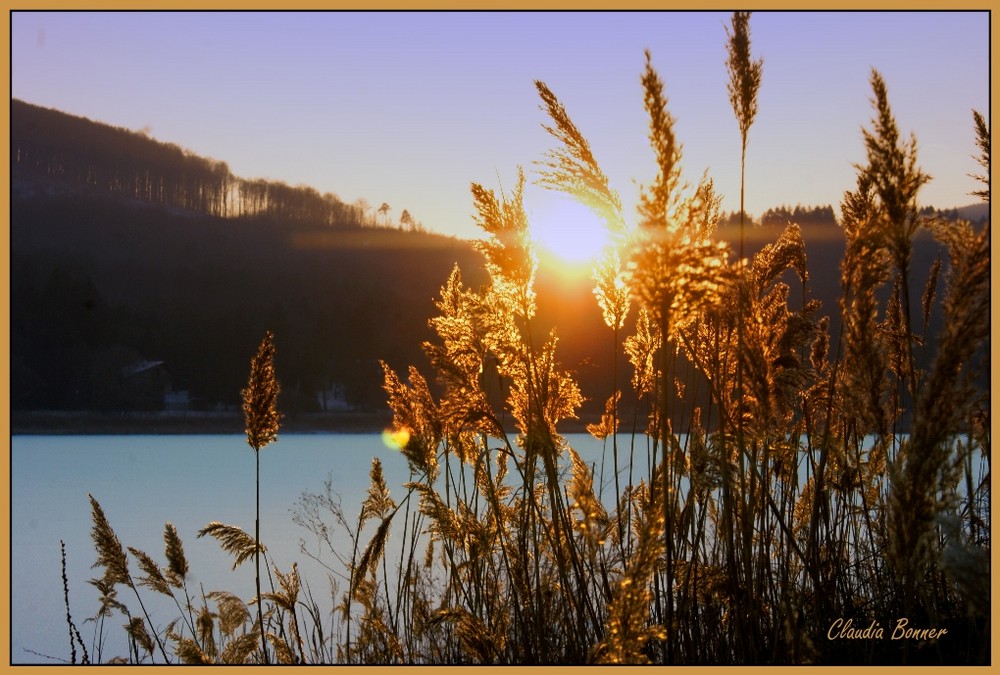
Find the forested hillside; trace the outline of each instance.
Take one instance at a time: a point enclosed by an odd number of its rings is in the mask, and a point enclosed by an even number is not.
[[[319,391],[331,394],[330,406],[383,407],[379,358],[398,365],[416,360],[439,287],[456,263],[473,279],[480,260],[467,242],[442,236],[362,225],[364,214],[331,196],[274,182],[248,181],[232,176],[224,163],[206,159],[134,133],[14,101],[12,105],[11,308],[12,405],[14,409],[158,409],[164,406],[162,389],[172,391],[179,405],[201,410],[236,405],[245,382],[245,361],[265,328],[277,334],[285,404],[290,413],[324,407]],[[153,379],[139,372],[155,365],[159,374]]]
[[[347,205],[331,194],[321,194],[311,187],[292,187],[277,181],[239,178],[233,175],[225,162],[204,158],[174,145],[156,141],[143,134],[95,122],[13,99],[11,103],[11,159],[15,192],[31,193],[42,180],[50,190],[57,187],[95,194],[110,194],[148,203],[220,217],[249,217],[270,216],[283,221],[340,227],[359,226],[367,216],[358,205]]]
[[[139,134],[13,100],[11,106],[11,337],[12,405],[14,410],[156,410],[173,405],[190,410],[236,407],[248,357],[265,329],[276,333],[284,407],[290,414],[327,409],[385,409],[380,358],[395,366],[424,362],[419,345],[431,335],[426,321],[438,312],[432,302],[455,264],[473,287],[483,279],[481,257],[467,241],[373,224],[374,214],[308,187],[234,177],[224,162],[207,159]],[[542,266],[538,284],[540,325],[559,328],[561,361],[575,373],[588,400],[583,412],[598,415],[612,378],[608,361],[592,358],[607,347],[607,335],[587,278],[569,280]],[[788,221],[801,224],[811,276],[807,293],[822,302],[822,313],[830,316],[834,349],[839,329],[839,267],[845,244],[830,206],[770,208],[747,232],[747,256],[775,238]],[[929,238],[917,238],[914,269],[927,269],[940,250]],[[718,236],[734,243],[738,235],[738,216],[723,217]],[[793,302],[807,299],[796,291]]]

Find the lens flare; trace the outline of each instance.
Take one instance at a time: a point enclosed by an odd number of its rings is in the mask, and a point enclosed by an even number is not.
[[[405,428],[396,429],[386,428],[382,433],[382,440],[386,447],[393,450],[401,451],[408,443],[410,436],[409,430]]]

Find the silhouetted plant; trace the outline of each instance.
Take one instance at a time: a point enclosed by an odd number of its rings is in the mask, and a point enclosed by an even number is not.
[[[131,588],[147,622],[150,620],[136,583],[129,570],[128,557],[123,546],[108,521],[101,506],[92,495],[88,495],[91,503],[93,524],[92,538],[99,557],[93,567],[103,567],[105,572],[102,580],[91,580],[102,592],[102,596],[108,600],[102,605],[101,618],[110,614],[110,608],[120,609],[129,620],[128,631],[136,660],[139,659],[138,646],[142,646],[149,655],[153,655],[153,643],[142,626],[142,618],[130,616],[125,605],[115,600],[114,586],[122,584]],[[169,658],[157,635],[156,644],[165,661],[169,663]],[[155,583],[148,577],[139,581],[142,585]],[[149,558],[135,549],[129,549],[134,555]]]
[[[868,159],[840,205],[845,251],[841,266],[840,334],[835,338],[811,291],[806,242],[796,222],[745,261],[718,238],[720,198],[707,174],[693,186],[685,182],[664,86],[647,51],[642,85],[657,173],[641,190],[637,224],[631,227],[586,138],[547,85],[535,83],[557,144],[540,163],[540,184],[578,197],[606,220],[613,242],[593,271],[595,301],[613,337],[613,388],[589,433],[612,446],[612,478],[584,460],[563,434],[564,423],[576,417],[584,397],[575,379],[559,362],[556,330],[539,335],[535,256],[523,201],[524,171],[509,195],[471,185],[487,279],[479,289],[468,287],[457,265],[440,290],[425,352],[433,375],[410,365],[404,377],[383,362],[383,385],[394,420],[384,436],[398,447],[410,473],[401,493],[391,496],[380,459],[371,463],[369,488],[356,520],[348,517],[327,480],[325,495],[303,494],[294,516],[325,548],[310,557],[335,556],[345,588],[332,587],[336,626],[328,632],[293,563],[287,575],[274,566],[270,593],[261,593],[259,523],[259,451],[278,431],[272,336],[268,333],[254,358],[244,400],[248,441],[258,457],[258,515],[254,537],[233,526],[211,523],[198,533],[215,537],[238,564],[255,557],[257,621],[244,601],[226,592],[207,593],[195,610],[183,583],[188,573],[177,531],[166,527],[167,568],[129,547],[145,576],[132,582],[124,549],[95,504],[95,544],[106,573],[100,581],[102,618],[119,609],[127,616],[132,661],[140,661],[159,639],[116,598],[116,583],[169,595],[184,587],[183,615],[165,631],[179,660],[191,663],[268,662],[268,645],[280,663],[329,662],[403,664],[714,664],[846,662],[978,662],[988,657],[989,577],[989,395],[976,388],[989,338],[989,229],[930,217],[918,210],[917,192],[929,178],[916,167],[916,140],[901,144],[882,77],[872,72],[876,119],[862,133]],[[946,626],[961,638],[931,642],[929,648],[826,640],[833,620],[904,616],[915,625]],[[729,36],[730,95],[742,134],[741,169],[762,66],[749,58],[749,14],[737,12]],[[925,330],[914,332],[909,300],[912,237],[924,225],[948,253],[930,266],[920,306]],[[989,134],[981,117],[975,116],[983,168],[989,171]],[[927,372],[915,368],[914,346],[934,352]],[[944,315],[940,335],[930,333],[933,312]],[[346,530],[347,546],[339,545],[334,530]],[[620,378],[619,359],[632,373]]]
[[[912,325],[905,306],[909,242],[917,222],[916,191],[926,178],[916,167],[915,144],[898,145],[882,79],[874,75],[876,130],[864,132],[870,159],[843,200],[842,331],[831,356],[830,321],[810,297],[805,240],[794,222],[749,260],[731,260],[727,245],[715,239],[719,200],[707,175],[692,189],[681,177],[681,154],[661,82],[647,53],[643,84],[658,175],[641,192],[638,226],[631,228],[585,137],[547,85],[536,83],[557,144],[540,163],[540,185],[575,195],[605,219],[615,244],[595,268],[595,298],[614,339],[614,360],[623,352],[632,368],[633,421],[628,460],[618,454],[623,398],[617,375],[600,420],[586,427],[598,439],[611,439],[614,495],[601,499],[594,471],[559,434],[558,423],[575,415],[581,392],[556,365],[554,333],[538,348],[534,334],[536,265],[521,200],[523,175],[508,199],[474,184],[477,220],[489,238],[479,244],[490,276],[481,292],[466,287],[457,268],[441,290],[436,343],[424,345],[441,394],[412,366],[407,385],[385,366],[385,386],[412,479],[397,510],[418,497],[419,511],[404,519],[396,582],[385,572],[386,519],[351,572],[368,627],[351,647],[353,656],[383,662],[802,663],[840,658],[895,659],[890,647],[873,656],[850,648],[839,654],[822,640],[833,616],[854,614],[863,604],[873,617],[903,609],[895,602],[918,588],[917,579],[933,579],[919,605],[929,618],[958,617],[974,593],[982,592],[984,479],[972,468],[974,451],[986,449],[983,407],[970,386],[971,362],[984,341],[986,236],[965,224],[929,223],[949,249],[953,266],[942,308],[956,328],[940,337],[938,363],[926,376],[912,367]],[[909,391],[951,391],[948,406],[918,393],[913,435],[900,435]],[[921,306],[927,333],[941,263],[932,264]],[[751,121],[756,108],[733,94],[738,118]],[[983,639],[980,604],[969,632]],[[961,428],[967,433],[956,455],[954,439]],[[760,63],[746,84],[755,93]]]
[[[274,368],[274,358],[275,350],[272,334],[268,331],[262,340],[255,355],[252,360],[247,388],[242,391],[244,416],[248,443],[254,452],[256,465],[256,504],[254,557],[256,569],[256,583],[258,618],[260,624],[262,653],[266,663],[268,659],[261,600],[260,567],[260,552],[259,548],[260,536],[260,450],[268,444],[276,440],[280,417],[277,407],[277,399],[280,389]]]
[[[750,56],[750,12],[734,12],[731,21],[731,29],[727,27],[728,53],[726,64],[730,78],[727,84],[731,104],[738,122],[741,138],[740,234],[739,247],[739,258],[744,256],[745,184],[745,161],[749,129],[752,125],[758,111],[757,97],[762,77],[763,59],[754,60]]]
[[[984,170],[985,174],[976,174],[971,176],[986,186],[984,190],[975,191],[971,193],[987,203],[989,202],[989,196],[990,178],[989,174],[990,160],[990,132],[985,119],[982,114],[974,110],[973,114],[976,136],[976,142],[979,149],[980,153],[976,160]]]

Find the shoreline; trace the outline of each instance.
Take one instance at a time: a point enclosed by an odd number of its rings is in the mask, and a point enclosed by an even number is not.
[[[17,411],[10,414],[10,436],[51,435],[218,435],[245,433],[242,411],[171,411],[112,413],[85,411]],[[393,415],[390,410],[369,412],[310,412],[282,417],[279,433],[294,434],[321,433],[380,433],[392,425]],[[571,420],[561,422],[559,433],[586,433],[586,420]],[[507,432],[516,436],[516,428]]]
[[[206,434],[219,435],[244,433],[244,420],[241,412],[187,411],[108,413],[81,411],[34,411],[10,413],[10,436],[27,435],[133,435]],[[282,418],[280,431],[286,433],[379,433],[392,422],[392,413],[387,411],[376,412],[301,413],[293,416],[289,415]]]

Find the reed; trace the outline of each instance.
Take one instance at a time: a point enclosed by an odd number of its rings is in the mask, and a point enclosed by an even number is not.
[[[70,663],[74,665],[77,663],[77,656],[76,647],[78,643],[83,653],[81,660],[81,664],[88,664],[90,660],[86,646],[72,618],[69,597],[69,587],[66,569],[66,561],[65,544],[61,539],[60,544],[62,578],[64,599],[64,603],[66,608],[66,617],[71,654]]]
[[[796,223],[746,260],[717,237],[720,199],[708,174],[689,184],[663,81],[648,51],[641,81],[656,174],[642,188],[637,224],[631,227],[591,147],[555,94],[542,82],[535,83],[555,146],[537,163],[539,184],[577,197],[604,218],[614,241],[594,271],[594,294],[611,338],[605,356],[614,363],[611,391],[587,392],[606,402],[603,415],[586,427],[610,452],[611,475],[583,460],[561,431],[578,413],[585,394],[560,361],[558,332],[542,332],[536,312],[536,261],[523,202],[525,172],[508,194],[473,183],[471,192],[487,279],[480,288],[468,287],[457,268],[445,279],[430,322],[435,337],[423,345],[429,370],[382,366],[392,429],[410,473],[406,483],[390,487],[376,458],[358,518],[348,516],[328,480],[322,494],[303,493],[292,520],[314,534],[319,547],[300,551],[328,567],[332,610],[325,614],[293,562],[281,571],[259,539],[237,527],[212,521],[197,535],[214,537],[237,565],[255,559],[258,592],[249,602],[224,591],[207,592],[193,604],[184,581],[190,575],[177,531],[168,523],[164,535],[166,567],[136,548],[123,548],[93,497],[94,541],[105,576],[92,582],[103,592],[94,633],[117,611],[127,616],[132,662],[142,662],[158,648],[164,659],[188,663],[515,664],[973,664],[989,662],[990,439],[989,396],[976,379],[989,366],[989,227],[921,218],[918,191],[929,179],[917,166],[916,139],[901,140],[882,75],[872,72],[874,118],[861,132],[866,156],[840,206],[845,249],[838,306],[822,307],[811,296],[807,243]],[[741,131],[741,173],[763,65],[749,57],[749,13],[736,13],[729,31],[729,93]],[[249,444],[258,453],[278,432],[271,334],[253,359],[244,397]],[[114,590],[122,584],[175,598],[180,617],[161,632],[131,615]],[[928,268],[919,306],[909,298],[916,285],[911,242],[922,228],[943,245],[943,255]],[[914,626],[947,628],[949,633],[919,642],[888,640],[900,617]],[[849,622],[860,630],[878,621],[886,640],[830,639]],[[983,117],[973,113],[980,164],[989,176],[989,134]],[[919,349],[933,357],[926,372],[916,368]],[[830,312],[839,312],[840,333],[830,335]],[[939,335],[929,330],[934,314],[944,317]],[[261,560],[271,589],[261,592]],[[133,560],[142,572],[137,582],[128,571]]]
[[[277,408],[277,399],[280,392],[280,386],[275,375],[274,364],[275,349],[272,335],[269,330],[262,340],[255,355],[252,359],[248,384],[242,393],[245,428],[248,443],[254,452],[256,472],[256,510],[254,544],[253,553],[255,562],[256,574],[255,578],[262,653],[265,664],[268,660],[267,642],[262,611],[260,564],[260,550],[257,545],[260,540],[260,450],[268,444],[276,440],[279,426],[280,415]]]

